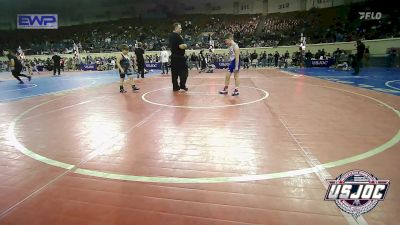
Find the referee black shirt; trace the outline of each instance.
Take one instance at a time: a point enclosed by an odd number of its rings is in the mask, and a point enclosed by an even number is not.
[[[137,58],[137,62],[140,63],[144,63],[144,55],[143,57],[144,53],[144,50],[141,48],[136,48],[134,51]]]
[[[57,55],[55,55],[52,57],[54,64],[54,66],[60,66],[60,63],[61,57]]]
[[[169,41],[169,46],[171,50],[172,56],[179,56],[184,57],[185,53],[185,49],[181,49],[180,50],[179,45],[184,44],[183,39],[178,33],[173,32],[170,34]]]

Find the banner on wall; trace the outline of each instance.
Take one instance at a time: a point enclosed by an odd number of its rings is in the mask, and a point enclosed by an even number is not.
[[[157,69],[161,69],[161,63],[157,62],[158,63],[145,63],[145,69],[149,70],[150,69],[154,69],[152,70]]]
[[[311,67],[330,67],[333,63],[333,59],[320,60],[314,59],[310,59],[312,60],[308,61],[308,65],[306,66]]]
[[[228,68],[228,67],[230,63],[231,62],[215,62],[214,64],[217,70],[218,69],[224,69]]]
[[[97,65],[95,64],[81,64],[80,67],[80,69],[86,71],[93,70],[97,70]]]
[[[17,17],[17,29],[58,29],[58,15],[56,14],[18,14]]]

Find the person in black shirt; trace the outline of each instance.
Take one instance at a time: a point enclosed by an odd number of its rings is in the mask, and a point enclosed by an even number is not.
[[[305,66],[307,67],[311,67],[311,60],[313,56],[313,55],[310,51],[309,49],[308,51],[305,55]]]
[[[244,69],[247,69],[245,68],[249,69],[249,55],[247,51],[247,55],[246,53],[243,57]]]
[[[28,75],[21,74],[21,72],[23,68],[22,64],[19,58],[10,50],[6,50],[2,52],[9,60],[9,67],[10,65],[12,75],[19,81],[19,84],[24,84],[24,82],[18,77],[24,77],[28,78],[29,82],[31,80],[31,76],[26,76]]]
[[[265,67],[267,66],[267,54],[265,50],[262,54],[261,59],[260,57],[262,64],[262,66]]]
[[[183,43],[183,39],[180,33],[182,32],[181,23],[173,23],[174,31],[170,34],[169,39],[169,46],[171,50],[171,74],[173,87],[173,91],[178,91],[181,89],[187,91],[186,83],[188,75],[188,67],[186,61],[185,54],[185,50],[187,47],[187,45]],[[178,76],[181,82],[178,84]]]
[[[142,79],[143,77],[144,79],[144,69],[145,65],[144,54],[143,44],[140,42],[139,42],[137,47],[134,52],[135,52],[137,64],[138,73],[137,78],[139,78],[139,73]]]
[[[204,55],[204,50],[201,50],[199,54],[200,58],[200,60],[201,64],[199,73],[204,72],[205,72],[207,66],[206,59]]]
[[[53,73],[54,77],[56,74],[56,70],[58,70],[58,75],[60,75],[61,64],[60,63],[61,58],[56,52],[55,54],[52,58],[53,62]]]
[[[369,63],[370,55],[369,46],[367,46],[365,50],[364,58],[365,60],[365,67],[369,67]]]
[[[354,71],[353,75],[355,75],[359,74],[362,61],[362,60],[364,56],[365,49],[365,45],[359,40],[357,42],[357,46],[356,51],[357,49],[356,58],[356,59],[354,63]]]
[[[256,50],[253,50],[255,51],[251,54],[250,58],[251,56],[251,64],[255,67],[257,67],[257,64],[253,64],[253,61],[258,59],[258,53],[257,55]]]
[[[198,62],[199,60],[196,54],[193,52],[190,57],[190,63],[191,61],[190,68],[191,69],[194,67],[196,67],[197,70],[199,70]]]
[[[280,59],[280,55],[277,50],[274,55],[274,63],[275,67],[278,67],[279,57]]]
[[[267,59],[268,66],[272,66],[273,57],[272,53],[269,53],[268,56],[268,61]]]
[[[392,48],[393,49],[388,49],[388,67],[392,67],[396,65],[396,56],[397,54],[396,49]]]

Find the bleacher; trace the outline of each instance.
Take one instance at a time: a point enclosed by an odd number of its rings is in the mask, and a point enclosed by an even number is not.
[[[29,54],[47,54],[55,51],[63,53],[70,52],[74,41],[82,46],[81,51],[86,52],[108,52],[117,51],[122,43],[133,46],[138,42],[144,42],[147,50],[160,50],[162,46],[166,46],[172,23],[178,21],[182,23],[183,32],[182,34],[190,49],[209,48],[209,38],[213,40],[216,48],[224,48],[223,36],[228,32],[234,33],[237,42],[243,47],[264,47],[282,45],[297,45],[302,32],[307,38],[307,43],[325,43],[351,41],[358,39],[373,39],[389,37],[399,37],[398,18],[395,11],[386,10],[383,5],[378,7],[384,14],[381,20],[360,20],[358,11],[371,9],[368,2],[366,2],[351,5],[320,9],[314,9],[304,12],[277,13],[264,16],[260,15],[191,15],[175,16],[163,19],[144,19],[136,18],[63,27],[56,30],[25,30],[3,31],[0,37],[0,49],[11,48],[16,49],[19,45]],[[211,33],[210,37],[203,35]]]

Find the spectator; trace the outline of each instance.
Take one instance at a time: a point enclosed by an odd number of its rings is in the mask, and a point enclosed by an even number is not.
[[[61,57],[57,54],[59,53],[55,52],[53,58],[52,56],[53,64],[53,73],[54,77],[56,75],[56,71],[58,71],[58,75],[60,76],[60,71],[61,67],[60,63]]]
[[[254,50],[254,51],[251,55],[251,63],[255,69],[256,65],[257,67],[258,59],[258,53],[257,55],[256,50]]]
[[[162,47],[162,50],[160,58],[161,58],[162,68],[162,74],[168,74],[168,66],[169,54],[165,47]]]
[[[353,75],[355,75],[359,74],[360,70],[360,67],[362,67],[362,60],[364,56],[365,49],[365,45],[360,41],[362,40],[358,40],[357,43],[356,51],[357,51],[356,55],[356,59],[354,63],[354,71]]]
[[[365,67],[369,67],[370,54],[369,47],[368,45],[365,50],[364,57],[364,58],[365,64],[364,62]]]
[[[278,51],[276,51],[274,57],[275,67],[278,67],[279,57],[280,59],[280,53],[279,55]]]

